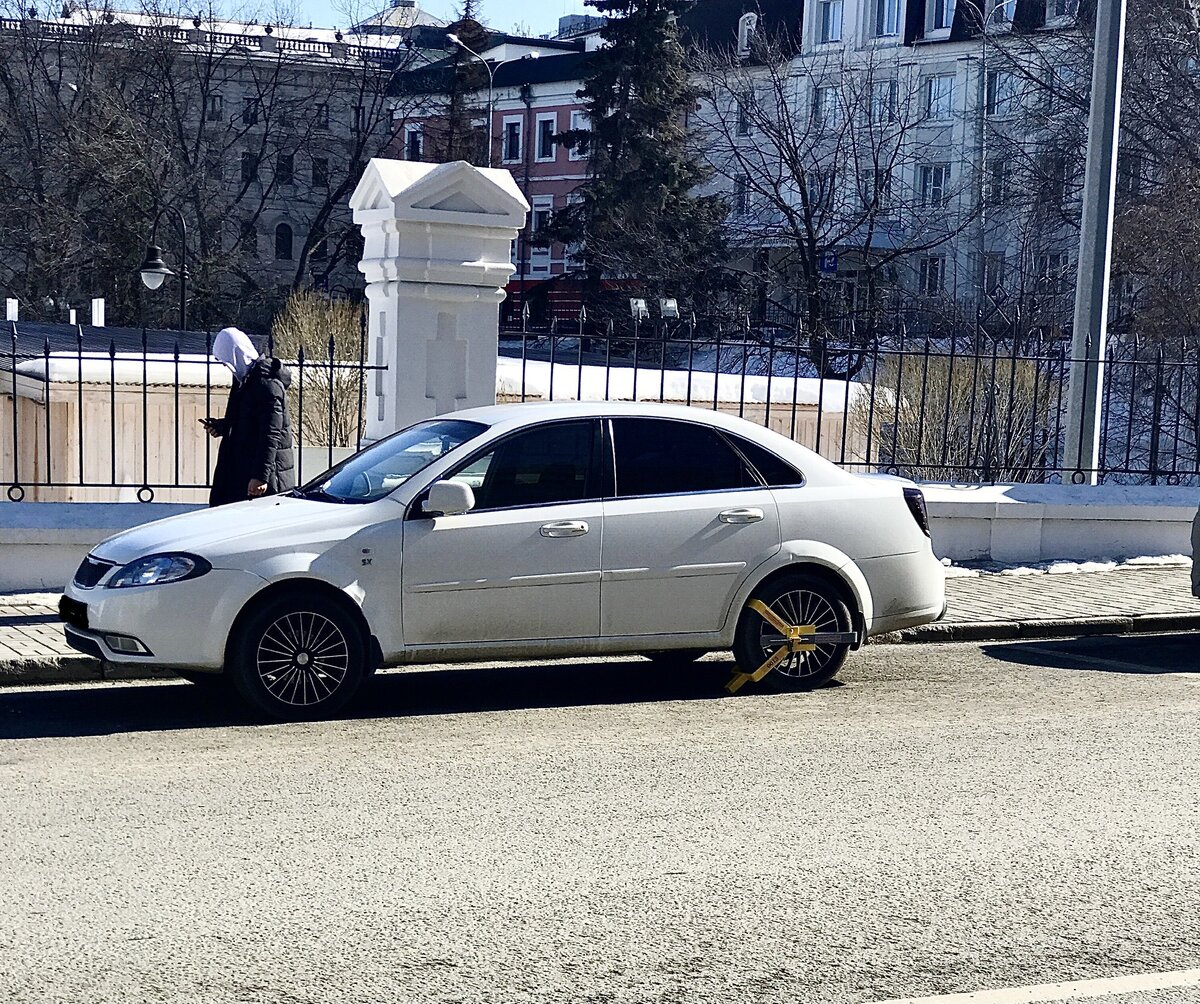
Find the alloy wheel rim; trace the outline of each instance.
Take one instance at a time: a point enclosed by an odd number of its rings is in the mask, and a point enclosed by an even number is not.
[[[273,621],[262,634],[257,647],[256,662],[259,679],[271,697],[283,703],[294,706],[311,706],[329,699],[342,684],[349,670],[350,660],[349,645],[344,633],[336,623],[323,615],[312,611],[299,611],[286,614]]]
[[[837,612],[831,603],[819,593],[805,589],[786,592],[767,605],[783,619],[793,625],[813,625],[818,633],[842,631]],[[834,658],[839,646],[834,644],[817,645],[815,651],[790,653],[772,672],[794,679],[802,679],[818,674],[828,666]],[[760,626],[758,642],[764,661],[785,644],[785,640],[779,632],[763,619]]]

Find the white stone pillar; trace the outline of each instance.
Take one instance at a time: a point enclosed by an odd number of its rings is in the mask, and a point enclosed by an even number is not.
[[[510,245],[524,224],[529,207],[511,174],[506,170],[476,168],[462,161],[439,165],[372,158],[349,202],[364,239],[364,256],[359,266],[367,281],[369,364],[388,367],[368,374],[365,442],[371,442],[410,424],[456,409],[495,404],[498,312],[505,284],[513,272]]]

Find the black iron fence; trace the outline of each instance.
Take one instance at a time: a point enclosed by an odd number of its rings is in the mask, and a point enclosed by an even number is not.
[[[200,419],[223,416],[232,374],[211,357],[212,334],[73,328],[12,323],[7,346],[0,350],[0,477],[8,500],[79,501],[201,501],[211,480],[217,443],[205,433]],[[382,368],[367,363],[365,330],[353,345],[337,345],[332,337],[314,350],[301,345],[286,361],[292,375],[288,396],[300,478],[311,477],[362,445],[369,373]],[[274,344],[261,347],[275,355]]]
[[[1106,483],[1200,485],[1197,445],[1200,426],[1200,347],[1191,342],[1144,344],[1117,337],[1107,347],[1102,384],[1101,454],[1096,470],[1083,469],[1067,455],[1070,345],[1058,339],[888,336],[852,343],[800,341],[788,332],[700,331],[690,322],[640,326],[618,334],[587,325],[501,332],[496,394],[500,401],[584,399],[662,401],[720,410],[772,428],[851,470],[888,472],[920,480],[976,483],[1085,481],[1093,473]],[[199,419],[222,415],[230,377],[210,356],[211,336],[147,331],[12,325],[8,345],[0,348],[0,479],[10,501],[202,500],[214,465],[216,443],[204,434]],[[302,479],[312,477],[361,445],[370,375],[364,330],[354,346],[326,344],[293,352],[290,403]]]
[[[881,471],[925,481],[1081,483],[1096,475],[1101,482],[1133,484],[1200,484],[1197,444],[1200,425],[1200,345],[1187,340],[1146,345],[1133,338],[1111,338],[1106,350],[1101,387],[1102,419],[1100,461],[1093,469],[1067,456],[1069,379],[1073,361],[1069,341],[1030,334],[1006,338],[952,334],[944,338],[914,337],[900,333],[852,343],[799,339],[789,332],[713,328],[703,331],[689,321],[645,323],[616,334],[573,321],[502,331],[500,389],[503,400],[606,398],[670,401],[726,411],[775,429],[850,470]]]

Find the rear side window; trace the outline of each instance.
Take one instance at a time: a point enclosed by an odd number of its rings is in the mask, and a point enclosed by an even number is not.
[[[616,476],[616,496],[623,497],[675,494],[727,490],[755,486],[759,483],[737,454],[717,432],[703,425],[662,419],[618,418],[612,420]]]
[[[591,485],[597,426],[590,421],[557,423],[536,427],[507,438],[494,449],[474,459],[451,478],[471,484],[476,496],[476,510],[484,510],[559,503],[594,498],[599,494]]]
[[[788,463],[767,449],[741,437],[729,436],[737,448],[755,468],[767,485],[775,487],[799,485],[803,483],[803,475]]]

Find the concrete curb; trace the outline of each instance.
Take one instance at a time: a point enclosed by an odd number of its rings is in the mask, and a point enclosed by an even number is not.
[[[103,664],[90,656],[66,656],[0,661],[0,687],[127,680],[166,679],[175,678],[175,674],[167,670],[150,668],[117,666],[110,664]]]
[[[915,643],[999,641],[1023,639],[1043,639],[1114,634],[1130,635],[1178,631],[1200,631],[1200,613],[1179,613],[1175,614],[1145,614],[1126,617],[1072,618],[1052,618],[1039,620],[936,623],[875,637],[872,643]]]

